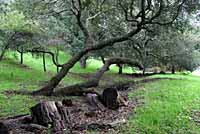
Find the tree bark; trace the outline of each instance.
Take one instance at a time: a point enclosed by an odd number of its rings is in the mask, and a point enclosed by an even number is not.
[[[44,72],[48,71],[46,69],[46,64],[45,53],[43,53],[43,66]]]
[[[80,60],[80,68],[85,69],[87,65],[87,59],[88,57],[87,56],[83,56]]]
[[[23,60],[24,62],[23,57],[23,47],[20,52],[20,64],[23,64]]]
[[[174,74],[175,74],[175,66],[173,64],[172,67],[171,73]]]
[[[104,56],[100,56],[102,63],[105,64],[105,60]]]
[[[118,93],[116,89],[112,88],[108,88],[104,89],[104,90],[101,96],[101,99],[104,105],[110,109],[115,110],[118,108],[119,108],[119,104],[117,98],[118,100]]]
[[[88,93],[86,96],[86,98],[91,107],[90,110],[93,111],[99,110],[104,111],[106,110],[104,105],[102,103],[100,99],[98,98],[100,98],[99,95],[98,95],[94,93]]]
[[[57,45],[56,54],[56,61],[58,65],[59,62],[59,49]],[[59,71],[59,66],[57,66],[57,74]]]
[[[122,74],[123,72],[123,66],[121,64],[117,64],[117,65],[119,69],[118,74]]]
[[[0,134],[9,134],[9,130],[7,126],[4,124],[0,122]]]
[[[71,133],[70,130],[70,123],[69,113],[65,107],[63,106],[61,102],[47,101],[49,102],[46,102],[40,103],[35,106],[31,108],[31,112],[33,120],[33,123],[41,125],[47,127],[49,127],[49,125],[52,125],[52,133],[56,133],[60,134],[64,133],[68,134]]]
[[[145,75],[146,70],[145,66],[142,71],[142,74]]]

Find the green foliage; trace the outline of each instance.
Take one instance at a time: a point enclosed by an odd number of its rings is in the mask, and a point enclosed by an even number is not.
[[[12,31],[16,31],[21,32],[21,31],[25,32],[29,32],[36,33],[40,32],[39,26],[36,25],[36,22],[34,25],[32,21],[26,20],[26,19],[24,15],[18,11],[10,11],[12,12],[8,12],[5,14],[0,14],[0,19],[1,17],[0,24],[0,29],[3,30]]]

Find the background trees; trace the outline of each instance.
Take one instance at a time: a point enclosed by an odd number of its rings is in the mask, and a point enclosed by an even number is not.
[[[132,0],[108,0],[73,0],[43,1],[37,0],[33,1],[29,0],[17,0],[12,3],[11,9],[17,10],[19,15],[23,16],[20,20],[20,25],[14,28],[26,33],[21,39],[16,40],[17,51],[21,53],[22,57],[23,52],[42,53],[45,64],[45,54],[50,54],[54,63],[58,68],[58,73],[51,79],[47,85],[34,94],[51,94],[53,90],[67,74],[77,61],[80,61],[83,68],[86,66],[86,59],[90,56],[95,58],[100,57],[103,61],[107,58],[119,57],[124,58],[130,58],[140,62],[144,66],[143,73],[145,73],[145,68],[158,65],[169,66],[175,66],[174,63],[177,63],[177,59],[182,59],[174,56],[174,53],[181,49],[183,54],[191,58],[187,45],[183,45],[184,47],[178,44],[183,44],[181,38],[176,38],[173,36],[182,36],[179,29],[178,33],[171,30],[166,31],[159,26],[166,26],[171,27],[176,24],[177,29],[179,25],[186,21],[184,15],[192,13],[197,7],[197,5],[191,1],[181,0],[170,1],[156,0],[140,0],[136,1]],[[59,64],[58,58],[59,50],[66,51],[66,50],[71,53],[72,58],[64,64]],[[56,52],[52,52],[49,48],[52,44],[55,49],[56,47]],[[122,73],[122,65],[118,62],[119,73]],[[105,48],[104,50],[94,53],[94,50],[99,50]],[[170,35],[167,39],[165,35]],[[42,31],[39,34],[38,31]]]

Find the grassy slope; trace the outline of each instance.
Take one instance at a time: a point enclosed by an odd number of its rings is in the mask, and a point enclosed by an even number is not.
[[[200,110],[200,77],[189,76],[177,75],[171,75],[165,76],[159,75],[153,77],[163,77],[182,78],[182,80],[165,80],[154,82],[149,84],[141,85],[140,90],[136,90],[136,91],[130,94],[130,98],[138,95],[142,96],[144,102],[144,106],[139,107],[135,109],[136,114],[133,116],[131,116],[127,127],[123,133],[126,134],[131,134],[135,133],[142,134],[200,134],[200,129],[196,125],[189,120],[191,115],[191,110]]]
[[[6,95],[2,93],[6,90],[16,90],[20,89],[29,90],[34,90],[39,88],[41,84],[50,79],[56,72],[56,68],[51,61],[51,58],[47,56],[46,63],[48,72],[44,74],[43,70],[42,59],[40,58],[32,58],[32,55],[28,54],[24,54],[24,64],[27,66],[20,65],[18,60],[15,58],[16,54],[12,52],[10,52],[6,55],[7,59],[1,62],[0,63],[0,117],[3,116],[7,116],[16,115],[29,112],[29,107],[30,107],[36,103],[35,99],[27,96],[15,95],[16,96],[10,95]],[[79,65],[77,64],[73,67],[72,72],[81,73],[90,73],[94,72],[103,65],[102,64],[102,63],[98,61],[94,60],[89,60],[87,69],[80,69]],[[85,80],[77,75],[69,74],[63,79],[62,83],[67,84],[72,84],[80,82]],[[65,55],[65,54],[61,52],[60,54],[59,61],[62,63],[68,59],[69,57]],[[110,72],[117,72],[117,67],[113,66]],[[130,69],[125,69],[126,72],[131,71]]]
[[[131,116],[127,127],[124,129],[123,134],[137,134],[135,133],[144,134],[197,134],[200,132],[198,128],[193,124],[189,120],[189,112],[193,109],[200,110],[200,94],[199,90],[200,84],[200,77],[177,75],[159,75],[153,77],[165,77],[182,78],[182,80],[164,80],[146,84],[141,85],[140,90],[136,90],[130,94],[130,98],[136,96],[141,95],[144,99],[145,105],[141,107],[135,109],[136,114],[133,116]],[[4,95],[2,92],[8,89],[12,89],[15,90],[20,89],[31,90],[39,88],[39,84],[43,81],[47,80],[54,74],[56,69],[51,63],[49,57],[47,60],[48,67],[49,72],[45,74],[42,70],[42,63],[41,59],[35,59],[30,56],[32,55],[25,55],[25,63],[29,67],[24,67],[18,64],[11,54],[9,54],[10,59],[5,60],[0,63],[0,116],[8,116],[21,114],[26,113],[30,110],[27,110],[38,101],[33,98],[27,96],[15,95]],[[93,64],[89,60],[89,67],[85,70],[80,69],[77,64],[71,71],[80,73],[91,72],[96,71],[101,65],[101,63],[93,60]],[[80,78],[71,74],[70,74],[62,81],[66,84],[70,84],[79,82],[84,80]],[[60,61],[64,61],[66,57],[62,53]],[[111,72],[116,72],[117,68],[113,66]]]

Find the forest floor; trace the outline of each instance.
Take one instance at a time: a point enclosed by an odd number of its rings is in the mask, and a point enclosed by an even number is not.
[[[128,98],[130,105],[127,107],[120,108],[117,112],[108,110],[106,114],[109,118],[109,112],[113,112],[110,116],[123,116],[128,117],[127,123],[120,127],[103,131],[96,130],[86,131],[83,133],[94,134],[99,134],[103,133],[110,134],[200,134],[200,77],[189,75],[178,74],[174,75],[167,74],[165,75],[158,75],[148,76],[148,78],[174,78],[175,79],[166,79],[138,84],[131,87],[126,91],[122,91]],[[2,118],[29,113],[29,108],[44,100],[51,100],[72,99],[75,105],[83,106],[80,97],[45,97],[41,96],[35,97],[23,95],[9,94],[10,90],[28,90],[32,91],[37,89],[46,83],[47,80],[56,73],[56,69],[50,61],[47,61],[47,66],[48,72],[43,72],[42,67],[42,62],[40,58],[38,59],[33,58],[29,55],[25,55],[24,65],[18,64],[18,60],[14,59],[12,55],[8,55],[6,59],[0,63],[0,118]],[[87,69],[80,69],[77,64],[62,82],[60,86],[65,85],[74,84],[85,80],[101,66],[101,63],[94,60],[89,62]],[[106,85],[129,81],[133,81],[144,79],[148,79],[145,77],[134,77],[130,75],[117,75],[117,69],[114,65],[110,71],[105,74],[101,80],[99,90]],[[125,72],[132,73],[131,69],[125,69]],[[105,118],[101,113],[98,117],[103,119]],[[68,57],[64,57],[59,60],[63,61]]]

